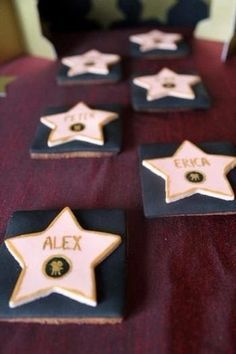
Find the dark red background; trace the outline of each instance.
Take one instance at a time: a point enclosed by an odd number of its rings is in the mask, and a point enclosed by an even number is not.
[[[127,317],[121,325],[110,326],[76,325],[54,326],[30,324],[0,324],[0,354],[30,353],[135,354],[178,354],[232,354],[236,352],[235,330],[236,326],[236,216],[226,216],[164,218],[148,220],[143,217],[137,150],[138,144],[153,142],[181,142],[185,138],[194,142],[226,140],[236,143],[235,121],[236,117],[236,58],[224,65],[220,61],[221,45],[211,42],[193,41],[193,55],[184,59],[155,61],[124,59],[124,78],[119,84],[98,86],[58,87],[55,78],[58,68],[58,63],[36,58],[24,57],[0,67],[0,73],[18,76],[17,80],[9,86],[8,97],[0,100],[0,147],[1,151],[0,202],[1,207],[0,220],[1,241],[3,239],[7,222],[13,211],[21,209],[35,209],[62,208],[67,205],[73,208],[126,208],[129,234],[128,252]],[[125,105],[123,151],[119,156],[101,159],[77,159],[50,161],[30,160],[29,150],[41,112],[48,106],[61,106],[76,103],[79,99],[91,104],[117,102]],[[176,70],[197,68],[212,97],[213,107],[207,112],[191,112],[151,115],[134,113],[130,105],[129,76],[136,71],[153,73],[164,65]],[[128,31],[117,31],[110,33],[92,33],[57,38],[57,46],[63,43],[64,53],[70,54],[92,48],[128,55]]]

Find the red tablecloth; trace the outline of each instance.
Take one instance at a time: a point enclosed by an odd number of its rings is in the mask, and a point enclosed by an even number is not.
[[[130,32],[126,30],[97,34],[93,33],[61,38],[56,43],[62,42],[67,54],[95,47],[105,52],[116,52],[126,56],[123,63],[124,79],[116,85],[70,87],[58,87],[55,78],[58,68],[58,63],[36,58],[24,57],[0,67],[0,74],[16,75],[18,79],[9,86],[8,97],[0,100],[0,154],[1,164],[0,187],[0,233],[3,241],[7,221],[14,210],[21,209],[32,209],[63,208],[66,204],[72,208],[126,208],[129,235],[128,250],[127,317],[123,324],[112,326],[75,325],[55,326],[28,324],[0,324],[0,354],[32,353],[135,354],[176,354],[205,354],[236,353],[235,331],[236,327],[236,216],[222,216],[164,218],[148,220],[143,217],[137,150],[138,144],[153,142],[180,142],[186,138],[194,142],[226,140],[236,143],[235,121],[236,117],[236,58],[224,65],[219,61],[221,45],[212,42],[193,41],[193,56],[176,60],[147,61],[128,58],[128,44],[127,37]],[[101,159],[78,159],[47,161],[29,159],[29,149],[41,114],[46,107],[75,104],[79,99],[89,104],[116,102],[125,105],[123,150],[119,156]],[[136,71],[154,72],[163,66],[167,66],[173,69],[197,69],[202,77],[212,98],[213,106],[208,112],[191,112],[151,115],[134,113],[130,105],[129,78]]]

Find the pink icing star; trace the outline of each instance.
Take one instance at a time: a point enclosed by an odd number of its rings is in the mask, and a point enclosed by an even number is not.
[[[176,50],[177,48],[176,42],[180,41],[182,39],[182,35],[177,33],[167,33],[157,30],[153,30],[146,33],[138,34],[130,36],[130,41],[136,43],[140,45],[140,51],[143,52],[155,49],[172,50]]]
[[[75,140],[88,142],[93,144],[100,145],[104,144],[103,130],[103,126],[113,120],[119,117],[116,113],[107,111],[97,110],[90,109],[87,105],[81,102],[69,110],[65,112],[41,117],[41,122],[45,125],[52,129],[48,139],[48,146],[50,147],[58,145]]]
[[[208,154],[203,151],[192,143],[188,141],[184,141],[177,150],[173,156],[165,158],[156,158],[142,161],[142,165],[149,169],[152,172],[161,177],[165,180],[166,202],[170,203],[197,193],[225,200],[234,200],[234,193],[226,177],[227,173],[236,165],[236,158],[232,156],[218,155]]]
[[[121,242],[121,236],[103,232],[86,230],[82,228],[70,209],[66,206],[44,231],[31,234],[26,234],[7,239],[5,243],[9,251],[21,266],[22,270],[16,284],[12,295],[9,304],[12,308],[55,293],[61,294],[74,300],[92,306],[96,306],[96,288],[94,268],[114,251]]]
[[[192,90],[191,86],[199,82],[201,77],[193,75],[182,75],[178,74],[171,70],[167,68],[163,68],[160,72],[154,75],[136,77],[133,81],[134,84],[143,88],[147,89],[147,100],[150,101],[158,99],[169,96],[187,99],[194,99],[195,97],[194,91]]]
[[[83,54],[62,58],[62,63],[70,68],[67,74],[70,77],[86,73],[91,73],[105,75],[109,74],[109,66],[110,66],[120,61],[120,56],[113,54],[105,54],[100,52],[96,50],[91,50]]]

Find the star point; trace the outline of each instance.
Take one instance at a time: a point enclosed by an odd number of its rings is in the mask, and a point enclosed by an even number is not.
[[[177,33],[167,33],[157,30],[153,30],[146,33],[138,34],[130,36],[130,41],[139,45],[141,50],[139,51],[144,52],[156,49],[166,50],[170,50],[172,51],[177,50],[177,45],[176,43],[182,39],[182,35]]]
[[[64,208],[56,217],[44,231],[31,234],[25,234],[7,239],[5,243],[9,251],[20,265],[22,269],[9,302],[9,306],[13,308],[47,296],[53,293],[57,293],[70,298],[76,301],[92,306],[96,306],[97,302],[96,297],[96,286],[94,270],[96,266],[112,253],[117,248],[121,242],[121,238],[119,235],[97,231],[91,231],[82,228],[75,216],[69,208]]]
[[[136,77],[133,81],[134,84],[147,90],[147,100],[151,101],[163,98],[168,96],[186,99],[192,100],[195,98],[195,94],[192,88],[192,86],[196,84],[200,81],[200,77],[196,75],[184,75],[178,74],[171,70],[167,68],[163,68],[161,71],[154,75],[150,75],[138,77]]]
[[[9,76],[0,76],[0,97],[6,97],[7,93],[6,95],[6,88],[8,85],[9,84],[15,80],[15,77]]]
[[[229,171],[236,166],[236,157],[232,156],[208,154],[192,143],[186,140],[179,147],[176,151],[173,156],[169,157],[144,160],[142,161],[142,165],[165,180],[166,203],[170,203],[198,193],[204,195],[224,200],[234,200],[234,193],[230,184],[226,176]]]
[[[105,75],[109,74],[110,66],[115,64],[120,61],[120,56],[115,54],[106,54],[94,49],[92,49],[83,54],[66,57],[62,59],[62,63],[68,67],[69,69],[67,74],[69,77],[73,77],[77,75],[80,75],[88,73],[96,74]]]
[[[118,114],[113,112],[91,109],[83,102],[80,102],[66,112],[40,117],[40,120],[42,123],[51,129],[48,139],[48,146],[51,147],[76,140],[98,145],[104,145],[103,126],[112,121],[118,118]]]

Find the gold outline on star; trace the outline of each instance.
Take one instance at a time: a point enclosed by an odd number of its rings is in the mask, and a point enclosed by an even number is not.
[[[89,268],[91,277],[92,288],[93,288],[91,297],[87,295],[80,291],[61,286],[53,286],[41,289],[41,290],[28,294],[17,299],[17,294],[20,289],[25,275],[27,270],[27,267],[25,263],[24,258],[21,254],[12,243],[10,238],[4,241],[7,248],[22,268],[17,280],[12,294],[9,301],[9,307],[14,308],[32,301],[38,300],[39,298],[43,298],[53,293],[57,293],[70,298],[78,302],[85,303],[77,298],[81,297],[89,300],[91,306],[96,306],[97,304],[95,271],[95,267],[99,264],[115,250],[121,244],[122,240],[120,235],[112,234],[118,238],[98,256],[91,263]],[[65,207],[52,221],[46,229],[40,232],[18,235],[13,238],[24,237],[24,238],[41,236],[40,235],[47,230],[50,230],[65,211],[69,212],[72,219],[76,225],[79,229],[79,230],[93,232],[92,230],[83,229],[79,223],[77,219],[69,207]],[[97,231],[93,231],[97,234],[100,234],[100,236],[104,236],[110,233]]]
[[[227,164],[223,170],[223,178],[228,186],[230,191],[231,191],[231,195],[225,193],[219,192],[216,190],[211,189],[202,187],[201,188],[197,187],[190,188],[186,192],[178,193],[170,195],[170,176],[164,171],[160,168],[152,165],[150,160],[154,160],[157,158],[143,160],[142,165],[153,173],[157,175],[165,180],[165,194],[166,192],[165,199],[166,203],[169,203],[177,201],[186,197],[192,196],[194,194],[200,194],[216,198],[230,201],[235,199],[234,192],[226,176],[236,165],[236,157],[232,157],[234,159],[231,163]],[[207,154],[197,146],[186,139],[177,149],[173,155],[169,157],[162,157],[165,158],[174,158],[178,153],[182,151],[185,143],[187,142],[197,148],[200,152],[205,154],[209,156],[227,157],[231,157],[232,156],[225,155]],[[218,195],[224,196],[229,198],[223,198],[217,197],[214,193]]]
[[[50,147],[54,147],[62,144],[71,142],[76,141],[80,141],[89,143],[101,146],[103,146],[105,142],[104,140],[104,136],[103,127],[114,120],[118,119],[119,117],[118,113],[109,111],[105,111],[97,109],[92,109],[87,105],[83,102],[81,101],[67,111],[50,115],[44,116],[40,118],[41,123],[42,123],[46,126],[51,129],[47,141],[48,146]],[[96,112],[100,112],[107,113],[108,116],[103,121],[99,123],[97,123],[100,134],[102,137],[102,139],[97,138],[92,138],[81,135],[80,136],[80,132],[74,132],[77,133],[73,136],[64,136],[66,137],[60,139],[52,140],[52,137],[55,132],[58,128],[59,124],[56,124],[48,121],[47,119],[50,119],[50,116],[53,116],[61,114],[69,114],[71,110],[72,110],[77,106],[81,104],[82,105],[91,112],[95,112],[93,113],[96,114]],[[86,128],[86,123],[85,126]]]

